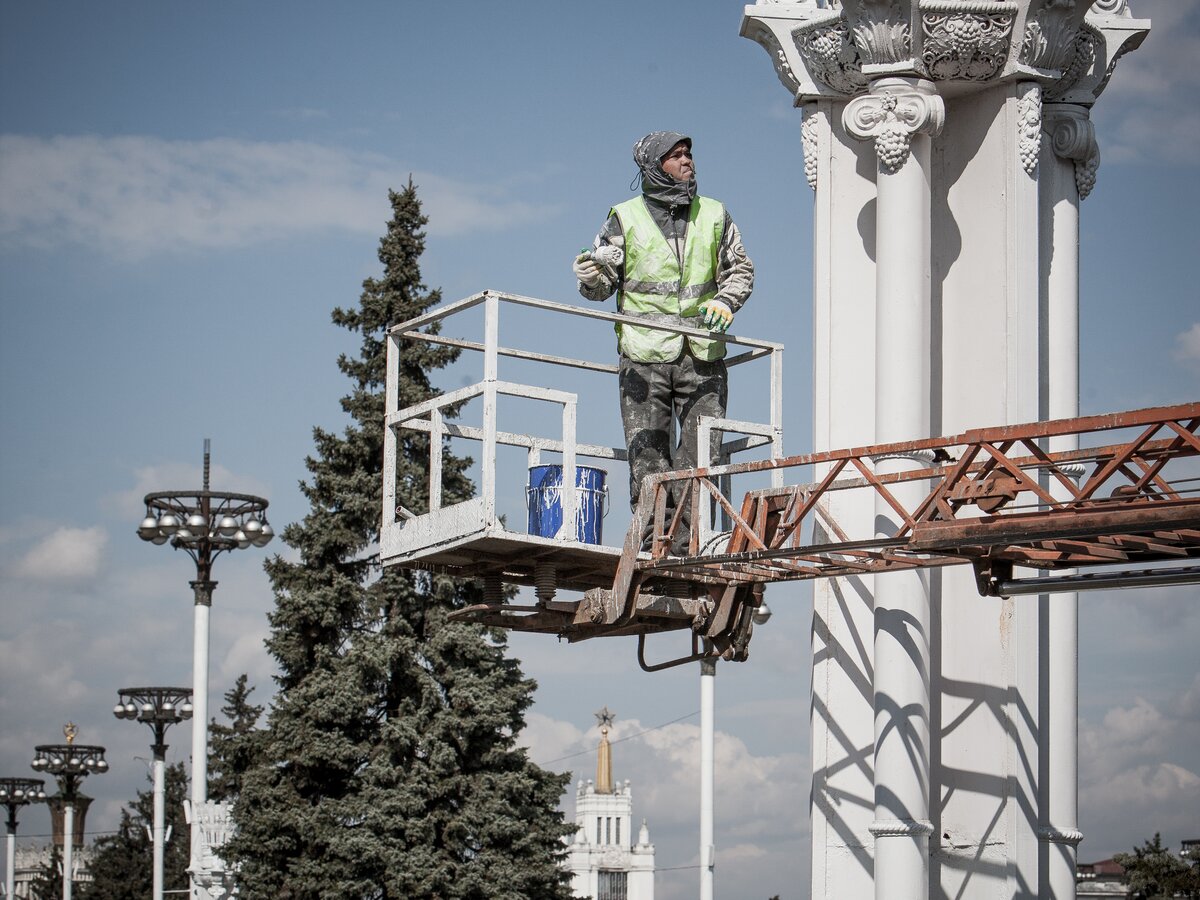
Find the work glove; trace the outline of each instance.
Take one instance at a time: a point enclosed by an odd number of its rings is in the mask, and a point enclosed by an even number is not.
[[[601,267],[589,251],[578,255],[573,264],[573,271],[579,282],[586,287],[593,288],[600,284],[602,276]]]
[[[700,308],[703,314],[703,323],[709,330],[724,333],[728,330],[734,318],[734,314],[728,305],[718,299],[711,299],[702,304]]]

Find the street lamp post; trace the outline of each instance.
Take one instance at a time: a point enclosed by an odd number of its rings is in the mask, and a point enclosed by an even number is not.
[[[105,747],[96,745],[82,745],[73,743],[78,730],[73,723],[68,722],[64,728],[66,743],[35,746],[36,755],[30,766],[35,770],[55,777],[58,787],[58,796],[50,799],[61,803],[63,818],[63,900],[71,900],[73,880],[74,818],[76,805],[82,800],[90,800],[80,793],[79,787],[83,779],[92,773],[105,773],[109,764],[104,760]]]
[[[7,809],[6,864],[5,899],[10,900],[14,896],[15,884],[15,841],[18,822],[17,813],[19,808],[30,803],[46,800],[43,780],[16,778],[0,778],[0,801]]]
[[[191,788],[191,845],[193,894],[197,893],[197,873],[200,863],[199,810],[207,802],[209,621],[213,592],[217,583],[211,578],[213,560],[222,553],[253,546],[264,547],[275,535],[265,516],[269,501],[259,496],[210,490],[210,440],[204,440],[203,486],[201,490],[156,492],[145,495],[146,515],[136,532],[146,542],[160,545],[170,543],[174,549],[186,551],[196,565],[196,579],[190,582],[194,596],[193,713]]]
[[[163,900],[164,867],[165,783],[166,730],[171,726],[192,717],[191,689],[174,687],[131,687],[119,689],[119,702],[112,711],[117,718],[135,720],[150,726],[154,733],[154,742],[151,747],[153,754],[153,900]]]

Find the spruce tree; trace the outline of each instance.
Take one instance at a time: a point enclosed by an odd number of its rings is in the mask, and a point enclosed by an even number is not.
[[[134,802],[124,809],[116,832],[97,839],[94,844],[94,854],[88,869],[92,882],[78,885],[74,895],[81,900],[142,900],[151,894],[153,882],[153,842],[147,829],[153,826],[153,788],[138,793]],[[184,802],[188,795],[188,776],[183,763],[176,763],[166,767],[164,791],[165,824],[171,831],[164,849],[164,890],[187,889],[190,842],[190,831],[184,815]]]
[[[239,831],[222,856],[237,863],[242,896],[248,900],[451,898],[465,900],[571,897],[566,873],[559,866],[571,828],[556,807],[568,777],[541,770],[516,744],[535,686],[507,656],[504,633],[446,620],[448,612],[479,599],[478,586],[427,573],[378,568],[374,550],[379,537],[382,490],[386,327],[424,313],[441,299],[420,281],[425,219],[412,180],[403,191],[390,193],[393,215],[379,248],[383,277],[365,280],[358,309],[334,309],[333,322],[360,336],[359,356],[342,356],[337,363],[353,384],[341,407],[353,422],[339,435],[315,429],[316,455],[306,461],[311,478],[301,486],[311,508],[302,522],[284,529],[283,540],[300,553],[296,564],[277,557],[266,563],[276,596],[268,647],[279,664],[278,689],[262,733],[261,759],[243,776],[233,815]],[[401,407],[436,396],[429,374],[456,358],[456,349],[410,341],[399,367]],[[399,503],[418,513],[427,509],[428,438],[412,431],[401,434],[397,481]],[[471,461],[444,452],[442,487],[446,505],[470,498],[474,489],[464,472]]]
[[[255,727],[265,707],[250,703],[249,697],[255,688],[248,686],[248,675],[241,674],[233,687],[223,695],[225,703],[221,711],[229,724],[220,723],[215,718],[210,721],[209,739],[208,798],[217,801],[234,800],[240,791],[242,775],[257,761],[262,735]]]
[[[1191,898],[1200,897],[1200,865],[1191,864],[1173,854],[1169,848],[1163,844],[1160,833],[1155,833],[1153,840],[1146,840],[1141,847],[1135,847],[1132,853],[1118,853],[1112,858],[1125,869],[1125,881],[1133,897],[1149,900],[1167,900],[1178,897]]]
[[[62,871],[63,867],[63,857],[61,848],[55,843],[51,848],[49,859],[44,863],[40,865],[39,869],[30,883],[29,894],[31,900],[58,900],[62,897],[63,887]]]

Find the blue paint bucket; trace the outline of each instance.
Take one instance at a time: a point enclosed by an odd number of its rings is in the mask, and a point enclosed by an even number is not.
[[[549,538],[555,537],[562,525],[563,515],[561,497],[563,470],[562,465],[538,465],[529,468],[529,483],[527,487],[528,533]],[[576,465],[576,538],[580,543],[599,544],[602,540],[602,520],[607,511],[606,471],[598,468]]]

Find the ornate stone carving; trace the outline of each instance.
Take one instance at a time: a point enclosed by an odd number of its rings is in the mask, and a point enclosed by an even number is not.
[[[1051,138],[1051,147],[1057,156],[1074,162],[1076,186],[1081,200],[1085,199],[1094,187],[1100,160],[1099,148],[1095,136],[1095,131],[1086,108],[1072,104],[1048,104],[1044,111],[1044,128]]]
[[[1099,96],[1105,89],[1115,69],[1117,62],[1125,55],[1138,47],[1141,41],[1139,40],[1135,43],[1126,43],[1116,50],[1111,59],[1107,67],[1101,80],[1097,85],[1095,89],[1095,96]]]
[[[800,88],[801,83],[792,68],[792,62],[788,59],[788,55],[781,45],[779,39],[769,26],[758,20],[748,18],[743,24],[743,35],[759,44],[766,50],[781,84],[794,96]]]
[[[1058,70],[1064,70],[1074,61],[1076,53],[1075,42],[1080,30],[1074,15],[1076,0],[1049,0],[1042,8],[1027,21],[1020,56],[1020,61],[1029,67]]]
[[[1098,169],[1100,162],[1100,157],[1098,145],[1094,145],[1093,152],[1087,159],[1075,161],[1075,179],[1078,192],[1081,201],[1087,198],[1094,188],[1096,182]]]
[[[746,8],[741,33],[765,47],[780,78],[796,102],[833,95],[852,97],[866,92],[870,77],[900,76],[932,79],[955,97],[1003,82],[1014,84],[1037,78],[1042,84],[1043,100],[1090,104],[1102,93],[1115,62],[1145,39],[1149,25],[1131,16],[1126,0],[839,0],[760,0]]]
[[[1081,842],[1084,836],[1081,831],[1075,828],[1061,829],[1052,825],[1048,825],[1038,829],[1039,839],[1048,842],[1075,845]]]
[[[1007,60],[1017,8],[1016,2],[980,2],[968,3],[944,0],[940,2],[927,2],[921,6],[923,45],[921,59],[927,76],[935,80],[989,81],[1001,73]]]
[[[862,140],[873,138],[878,159],[885,172],[897,172],[909,158],[911,136],[918,132],[933,135],[940,133],[944,120],[944,103],[931,82],[897,78],[885,78],[872,83],[870,94],[856,98],[848,104],[843,112],[843,125],[851,135]]]
[[[876,467],[881,462],[894,459],[905,460],[917,463],[923,467],[928,467],[933,465],[935,461],[935,455],[932,450],[917,449],[905,451],[898,451],[870,456],[872,462]]]
[[[853,37],[864,63],[878,65],[899,63],[912,57],[912,35],[906,11],[897,0],[860,0],[858,13],[852,29]]]
[[[760,42],[769,51],[778,79],[790,90],[795,91],[799,89],[800,83],[796,77],[787,58],[787,54],[779,43],[770,32],[764,30],[763,35],[759,38]]]
[[[196,824],[197,845],[192,848],[192,863],[188,870],[192,873],[193,889],[193,898],[210,898],[214,900],[223,900],[234,895],[234,885],[233,874],[219,855],[219,851],[233,834],[235,830],[231,812],[233,805],[227,802],[207,801],[189,807],[189,820]]]
[[[805,177],[811,189],[816,190],[818,180],[817,133],[816,108],[815,104],[805,106],[801,130]]]
[[[813,25],[804,25],[792,30],[793,39],[809,73],[817,80],[837,92],[852,95],[865,91],[869,82],[861,72],[862,63],[857,46],[851,38],[849,30],[844,20],[840,18]]]
[[[868,828],[869,832],[877,838],[893,836],[897,837],[906,836],[918,837],[931,835],[933,831],[933,826],[929,821],[899,820],[876,820]]]
[[[1039,156],[1041,137],[1042,100],[1040,85],[1030,82],[1021,86],[1021,92],[1018,102],[1018,150],[1022,166],[1031,177],[1037,169]]]
[[[1076,32],[1072,44],[1070,60],[1062,71],[1062,75],[1056,83],[1046,88],[1045,96],[1048,100],[1058,98],[1067,93],[1092,66],[1095,60],[1098,35],[1094,28],[1085,25]]]

